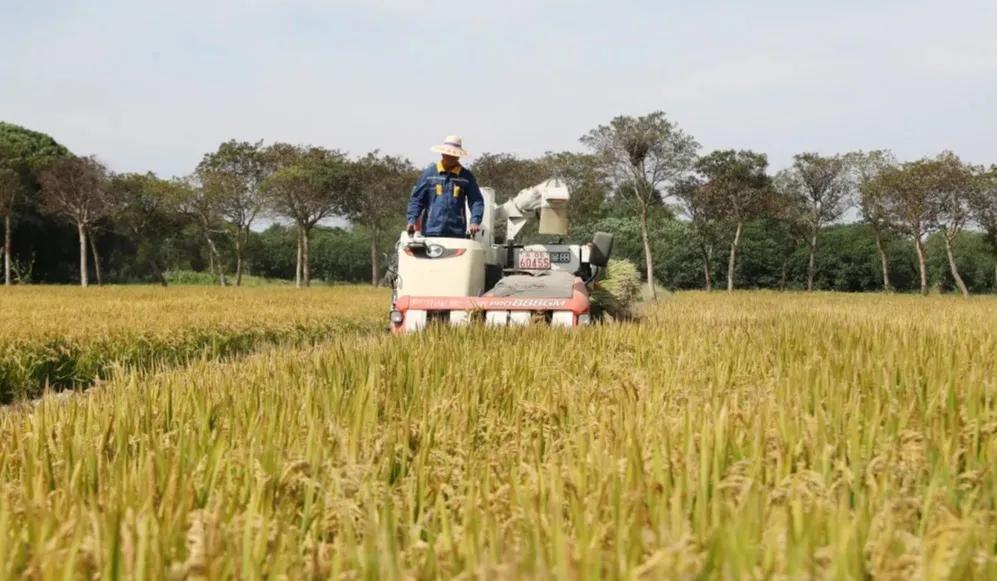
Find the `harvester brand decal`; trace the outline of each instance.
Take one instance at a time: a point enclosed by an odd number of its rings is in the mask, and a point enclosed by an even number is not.
[[[518,309],[529,310],[554,310],[569,309],[569,299],[533,298],[498,297],[473,298],[468,297],[438,297],[434,298],[413,298],[410,307],[426,310],[514,310]]]
[[[529,308],[554,309],[563,306],[566,301],[563,299],[534,299],[512,298],[496,298],[489,301],[491,307],[499,306],[510,308]]]

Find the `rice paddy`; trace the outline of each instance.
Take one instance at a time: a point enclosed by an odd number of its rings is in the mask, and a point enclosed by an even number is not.
[[[680,293],[649,308],[643,321],[591,327],[574,332],[538,327],[518,329],[436,329],[403,338],[342,327],[315,343],[262,347],[238,359],[195,358],[174,367],[114,366],[100,386],[68,398],[49,397],[0,409],[0,578],[561,578],[565,579],[754,578],[995,578],[997,562],[997,300],[944,297]],[[359,289],[333,297],[323,289],[281,299],[317,303],[360,322],[384,318],[384,294]],[[226,298],[228,313],[275,290]],[[210,314],[196,324],[227,324],[226,316]],[[179,319],[148,322],[166,334]],[[269,321],[266,309],[286,308],[275,301],[252,316]],[[208,298],[191,295],[189,311]],[[122,318],[144,321],[139,311]]]
[[[292,289],[114,287],[85,290],[71,287],[17,287],[0,289],[0,404],[36,396],[47,387],[54,389],[84,387],[109,374],[113,366],[140,369],[177,363],[197,358],[215,359],[252,351],[259,346],[276,343],[302,344],[324,339],[331,333],[372,331],[383,326],[383,312],[387,294],[351,285],[298,294]]]

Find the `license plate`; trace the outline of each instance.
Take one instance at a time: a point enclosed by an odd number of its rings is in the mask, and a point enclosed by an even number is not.
[[[517,268],[523,270],[549,270],[551,266],[551,261],[550,254],[545,251],[527,251],[523,250],[518,255],[517,264]]]

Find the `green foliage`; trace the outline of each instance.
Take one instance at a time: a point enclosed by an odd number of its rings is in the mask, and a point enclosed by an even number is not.
[[[162,266],[165,256],[164,250],[176,235],[183,230],[185,219],[178,206],[180,199],[179,184],[174,181],[163,180],[151,172],[144,174],[131,173],[114,175],[110,184],[110,202],[113,207],[113,213],[109,221],[112,229],[126,239],[133,253],[128,257],[132,260],[123,260],[131,270],[131,276],[151,275],[152,279],[163,284],[167,282],[162,273]],[[124,244],[118,243],[114,249],[120,249]]]
[[[818,244],[821,250],[816,255],[815,289],[851,291],[876,291],[882,289],[879,259],[876,252],[874,236],[870,228],[864,225],[852,225],[848,226],[833,226],[823,229],[818,238]],[[891,275],[898,270],[894,266]],[[899,281],[895,280],[894,285]]]
[[[957,235],[953,243],[955,248],[954,252],[958,270],[970,292],[975,293],[997,292],[997,281],[995,281],[995,269],[997,261],[985,236],[977,232],[963,231]],[[943,292],[958,292],[951,274],[944,248],[943,233],[938,233],[928,238],[926,243],[927,255],[926,261],[929,274],[929,285]]]
[[[55,158],[63,157],[69,154],[68,150],[48,135],[5,122],[0,121],[0,168],[12,170],[18,173],[24,181],[23,187],[31,187],[36,182],[34,177],[44,164]]]
[[[699,144],[693,137],[682,130],[660,110],[638,117],[617,116],[607,125],[602,125],[592,130],[581,138],[581,142],[588,147],[616,188],[615,195],[628,201],[632,213],[638,217],[644,246],[645,274],[651,299],[656,294],[653,279],[655,275],[654,254],[651,244],[651,219],[654,209],[663,203],[663,194],[691,171],[695,164]]]
[[[674,289],[679,288],[688,289],[703,288],[705,283],[699,245],[696,238],[697,234],[690,223],[673,219],[666,219],[656,225],[651,243],[656,257],[655,268],[656,280],[668,288]],[[714,260],[714,281],[717,281],[717,270],[722,260]]]
[[[771,220],[750,221],[745,228],[735,278],[737,288],[802,289],[806,287],[807,253],[805,246],[793,243],[795,234],[786,230],[784,224]],[[825,227],[819,235],[814,286],[816,290],[852,292],[874,292],[882,289],[880,264],[872,228],[862,223]],[[656,279],[671,289],[696,289],[705,287],[700,251],[692,225],[688,222],[673,219],[657,220],[651,229],[656,258]],[[957,263],[972,293],[994,292],[994,258],[982,233],[971,231],[961,232],[956,241]],[[573,239],[579,241],[587,240],[595,230],[611,232],[615,235],[613,257],[639,264],[643,254],[637,218],[612,216],[599,219],[578,229]],[[889,238],[885,246],[892,285],[899,292],[915,292],[919,287],[916,258],[912,242],[903,238]],[[926,245],[930,285],[944,292],[954,289],[940,235],[930,236]],[[722,252],[714,257],[712,274],[715,282],[725,275],[726,254]]]
[[[349,282],[369,281],[371,274],[371,233],[369,229],[358,226],[350,229],[318,227],[313,230],[311,243],[312,275],[315,280]],[[296,234],[293,227],[273,225],[264,232],[254,235],[252,249],[253,271],[267,278],[293,279],[296,254]],[[388,229],[378,234],[378,246],[383,249],[380,264],[387,264],[404,221],[400,219],[397,229]]]
[[[530,159],[502,153],[481,155],[472,167],[481,185],[495,187],[500,201],[552,175],[564,179],[572,188],[570,241],[583,243],[599,230],[615,234],[614,257],[645,266],[639,207],[646,201],[655,280],[673,289],[704,288],[704,256],[709,255],[713,287],[722,287],[737,216],[745,220],[734,273],[736,288],[804,289],[807,272],[805,204],[798,203],[810,182],[820,185],[834,176],[856,182],[863,219],[874,225],[884,239],[892,287],[906,293],[919,286],[912,234],[916,229],[927,242],[928,286],[946,293],[954,286],[936,231],[945,217],[951,232],[978,224],[988,233],[989,248],[976,230],[965,230],[953,238],[956,263],[972,293],[997,291],[992,265],[997,255],[997,169],[968,168],[979,183],[965,205],[944,204],[919,191],[927,184],[943,194],[937,174],[926,170],[958,159],[949,154],[899,167],[888,151],[862,152],[826,158],[804,154],[796,158],[794,187],[770,196],[765,155],[748,151],[717,151],[698,159],[696,179],[684,180],[696,142],[660,113],[642,117],[620,117],[584,136],[593,153],[557,152]],[[149,173],[113,176],[111,217],[92,226],[108,282],[151,282],[159,279],[157,272],[172,270],[174,279],[209,284],[212,278],[178,271],[208,271],[211,258],[206,233],[216,248],[215,263],[231,278],[242,255],[242,270],[269,280],[294,280],[298,232],[280,224],[262,232],[245,227],[268,204],[270,213],[296,215],[304,224],[328,213],[328,200],[318,187],[319,213],[300,196],[325,175],[316,165],[288,164],[289,154],[330,154],[334,160],[337,188],[336,217],[345,212],[350,228],[316,227],[310,242],[311,277],[320,281],[364,281],[372,278],[372,247],[382,276],[393,259],[393,246],[404,221],[404,204],[416,171],[405,159],[376,152],[352,160],[337,152],[286,145],[228,141],[204,158],[198,168],[199,180],[162,180]],[[12,240],[14,280],[57,283],[78,281],[75,229],[38,213],[32,196],[21,196]],[[856,292],[881,290],[882,275],[873,232],[868,226],[832,222],[819,228],[813,288]],[[13,164],[11,151],[21,151],[20,158],[46,159],[68,153],[48,136],[0,122],[0,166]],[[555,237],[538,235],[532,222],[522,233],[522,242],[555,242]],[[672,207],[663,202],[665,193],[680,203]],[[833,197],[840,202],[843,186],[837,185]],[[690,221],[674,219],[677,207]],[[20,165],[31,177],[36,166]],[[631,162],[643,160],[645,173]],[[838,215],[838,202],[827,219]]]
[[[164,277],[169,284],[180,285],[207,286],[213,286],[218,284],[217,278],[206,272],[202,272],[187,270],[169,270],[164,273]],[[250,275],[244,275],[242,286],[249,287],[274,286],[288,286],[291,282],[286,279],[276,279]]]
[[[785,222],[778,220],[763,219],[749,222],[745,227],[735,271],[735,288],[769,288],[783,290],[794,287],[797,280],[805,270],[806,258],[805,253],[795,239],[795,234]],[[726,253],[729,249],[725,248],[725,252],[721,255],[719,269],[726,275],[727,258]]]
[[[16,234],[12,231],[26,223],[35,225],[51,221],[40,215],[37,210],[38,174],[51,161],[70,155],[65,148],[47,135],[0,121],[0,228],[4,231],[0,235],[0,246],[11,255],[13,272],[7,271],[5,261],[1,278],[26,282],[33,276],[35,250],[30,230]]]
[[[718,150],[699,158],[695,165],[696,170],[706,180],[702,187],[709,193],[707,197],[712,200],[711,206],[720,210],[722,220],[731,225],[758,217],[770,207],[771,189],[771,179],[767,174],[768,160],[766,154],[743,150]]]
[[[336,214],[342,214],[346,207],[349,178],[347,160],[341,152],[314,147],[297,147],[285,144],[276,144],[264,150],[262,154],[274,170],[261,183],[261,189],[267,206],[278,215],[284,217],[305,228],[309,228],[321,220]]]

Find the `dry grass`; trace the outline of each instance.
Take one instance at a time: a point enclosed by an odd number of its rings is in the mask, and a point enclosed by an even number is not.
[[[306,350],[275,349],[232,363],[203,362],[150,376],[130,372],[78,397],[0,411],[0,576],[15,577],[364,577],[753,578],[994,578],[997,572],[997,301],[983,299],[768,294],[708,295],[679,294],[652,309],[642,324],[592,328],[573,333],[536,327],[519,330],[435,329],[415,337],[340,337]]]

